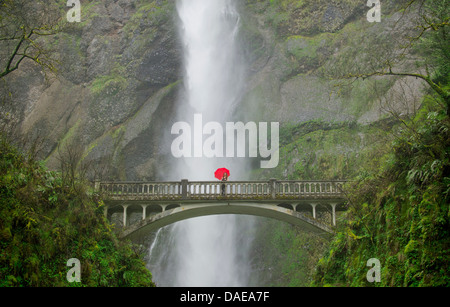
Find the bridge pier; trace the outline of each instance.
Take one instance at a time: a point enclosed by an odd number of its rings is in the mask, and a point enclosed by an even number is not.
[[[146,216],[146,209],[148,205],[145,205],[143,204],[141,205],[143,210],[142,215],[142,220],[145,220]]]
[[[127,225],[127,209],[129,205],[128,204],[124,204],[122,205],[123,209],[123,227],[126,227]]]
[[[334,203],[329,204],[331,205],[332,209],[332,216],[333,226],[336,226],[336,205],[338,204]]]
[[[316,205],[318,204],[314,203],[311,203],[312,209],[312,215],[315,220],[316,218]]]

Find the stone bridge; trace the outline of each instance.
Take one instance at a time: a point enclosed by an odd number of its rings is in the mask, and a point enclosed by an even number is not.
[[[336,222],[336,212],[346,210],[346,202],[342,189],[344,181],[279,181],[275,179],[265,181],[193,181],[184,180],[177,182],[96,182],[96,188],[105,198],[105,214],[109,221],[114,214],[119,214],[123,230],[121,236],[124,238],[137,239],[149,232],[181,220],[201,216],[221,214],[243,214],[261,216],[281,220],[304,228],[317,233],[332,233]]]

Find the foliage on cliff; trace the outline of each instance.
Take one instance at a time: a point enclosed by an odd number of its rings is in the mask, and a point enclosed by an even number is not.
[[[448,64],[450,53],[448,42],[448,0],[437,1],[412,1],[423,5],[425,12],[421,16],[426,23],[419,27],[422,33],[410,44],[421,48],[422,52],[427,52],[424,56],[429,88],[418,113],[413,118],[401,120],[404,129],[397,133],[389,159],[369,175],[361,176],[357,182],[349,186],[349,210],[344,217],[342,226],[330,246],[328,251],[318,264],[313,284],[321,286],[328,285],[363,286],[369,285],[366,276],[368,269],[366,262],[372,258],[377,258],[381,265],[381,281],[375,286],[449,286],[450,240],[450,125],[448,95],[450,84],[450,72]]]
[[[450,279],[448,275],[450,259],[450,159],[448,152],[450,145],[450,122],[444,111],[423,111],[415,120],[422,123],[414,134],[408,131],[394,143],[394,150],[389,161],[379,173],[367,177],[348,187],[351,192],[349,210],[341,221],[342,225],[325,256],[320,260],[314,278],[314,285],[365,286],[370,285],[365,276],[369,269],[366,265],[367,259],[376,258],[381,261],[381,282],[376,286],[450,286]]]
[[[70,183],[63,179],[59,173],[49,171],[41,164],[21,153],[2,137],[0,144],[0,286],[154,286],[151,275],[138,252],[132,246],[117,239],[103,215],[103,204],[100,199],[88,191],[87,185]],[[81,266],[81,282],[69,283],[65,277],[72,267],[67,267],[67,261],[72,258],[79,258]]]

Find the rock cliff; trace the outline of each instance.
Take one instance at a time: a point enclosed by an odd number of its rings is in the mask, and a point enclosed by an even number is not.
[[[102,163],[110,165],[108,171],[94,174],[120,180],[159,179],[169,161],[167,139],[182,88],[182,48],[177,31],[177,19],[174,0],[107,0],[91,2],[82,1],[82,22],[69,24],[63,32],[49,38],[46,43],[60,63],[57,75],[46,79],[32,63],[24,63],[20,70],[8,77],[8,90],[11,94],[9,110],[18,119],[20,134],[44,138],[42,156],[51,168],[59,166],[59,154],[71,146],[82,147],[81,157],[98,165]],[[235,111],[236,120],[273,121],[296,124],[313,120],[329,122],[355,122],[367,124],[378,120],[384,116],[380,110],[378,97],[391,98],[393,89],[401,86],[401,79],[386,78],[380,83],[373,80],[357,82],[343,90],[326,73],[335,69],[348,69],[354,65],[359,65],[370,56],[370,50],[377,47],[400,18],[400,13],[394,13],[394,1],[386,1],[384,7],[386,14],[382,23],[372,24],[367,21],[365,1],[353,0],[337,1],[249,0],[240,2],[242,53],[248,63],[246,91]],[[375,85],[380,95],[373,95]],[[420,83],[416,87],[419,96]]]

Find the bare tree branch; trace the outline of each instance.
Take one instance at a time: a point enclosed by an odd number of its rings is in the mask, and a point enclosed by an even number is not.
[[[53,35],[59,32],[61,28],[61,14],[49,14],[45,11],[41,11],[45,6],[32,7],[33,3],[21,0],[5,0],[0,2],[0,79],[8,75],[18,69],[21,64],[26,58],[38,64],[44,71],[56,72],[56,60],[52,58],[50,51],[45,48],[45,43],[42,38]],[[46,5],[52,9],[51,3]]]

